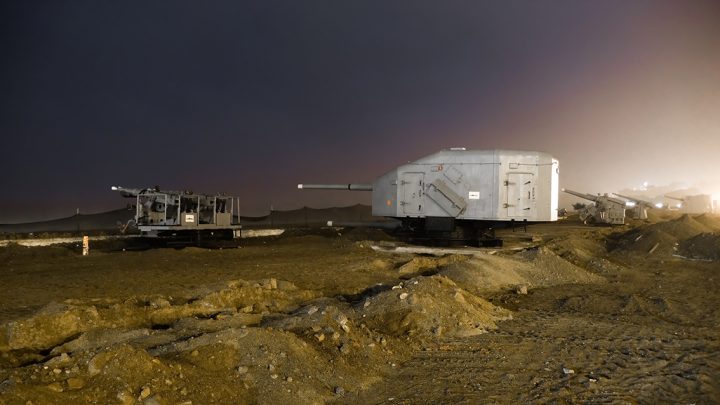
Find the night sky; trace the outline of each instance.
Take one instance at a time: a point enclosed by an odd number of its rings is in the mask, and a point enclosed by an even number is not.
[[[720,195],[720,2],[670,1],[290,1],[121,1],[14,1],[0,5],[0,126],[3,174],[0,178],[0,222],[36,220],[120,208],[128,202],[109,190],[111,185],[223,192],[240,197],[244,214],[265,214],[271,204],[276,209],[369,203],[370,193],[297,191],[297,182],[368,182],[396,166],[447,147],[528,149],[549,152],[561,161],[561,186],[587,192],[610,192],[648,182],[655,185],[676,183]]]

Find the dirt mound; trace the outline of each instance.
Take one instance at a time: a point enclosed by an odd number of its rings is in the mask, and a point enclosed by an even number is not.
[[[710,214],[706,213],[693,217],[697,222],[715,231],[720,231],[720,216],[715,214]]]
[[[10,403],[118,403],[142,403],[146,404],[226,402],[235,403],[323,403],[335,396],[337,392],[363,389],[377,377],[370,377],[361,370],[354,370],[342,361],[340,353],[330,353],[316,347],[292,333],[264,328],[229,328],[217,332],[198,335],[188,339],[181,339],[152,350],[125,343],[102,348],[97,351],[85,351],[57,356],[44,363],[15,370],[2,390],[3,398]],[[37,389],[38,384],[45,389]]]
[[[4,364],[14,367],[7,372],[2,390],[3,396],[12,402],[85,402],[156,403],[207,402],[208,387],[224,387],[217,397],[237,403],[322,403],[345,393],[365,390],[417,346],[417,340],[405,340],[411,337],[475,335],[496,327],[496,321],[510,318],[510,313],[464,290],[444,276],[415,278],[394,287],[370,288],[361,300],[351,303],[342,298],[317,297],[314,291],[302,290],[283,280],[233,281],[220,288],[206,287],[193,298],[179,300],[163,296],[137,297],[122,301],[109,299],[73,300],[47,306],[33,316],[4,324],[0,333],[0,349]]]
[[[418,277],[396,285],[391,289],[365,299],[358,310],[364,323],[370,328],[394,336],[410,335],[415,336],[467,336],[479,334],[491,329],[495,329],[497,321],[511,318],[510,311],[497,307],[465,290],[447,277],[436,275],[429,277]]]
[[[581,268],[588,268],[590,263],[606,253],[604,241],[598,240],[598,236],[591,232],[586,232],[579,235],[572,235],[552,240],[546,245],[549,249],[563,259]]]
[[[226,287],[216,291],[212,291],[186,302],[173,302],[166,297],[138,297],[120,301],[114,300],[85,302],[76,300],[69,300],[62,304],[51,303],[34,315],[28,318],[10,322],[0,327],[0,352],[9,353],[17,352],[20,358],[14,360],[19,362],[28,361],[22,355],[28,351],[41,351],[50,349],[77,336],[82,333],[98,329],[131,328],[160,328],[166,325],[170,325],[182,318],[195,317],[209,318],[224,314],[262,314],[272,312],[281,312],[294,310],[303,302],[318,296],[316,292],[298,289],[291,283],[274,279],[267,279],[251,282],[240,280],[229,282]]]
[[[407,352],[411,346],[366,326],[364,315],[342,299],[318,298],[314,291],[302,290],[283,280],[267,279],[256,281],[233,281],[218,289],[208,288],[190,300],[175,300],[171,297],[138,297],[122,301],[107,299],[85,301],[75,300],[49,305],[31,317],[7,323],[0,328],[0,350],[3,366],[15,367],[5,374],[1,393],[11,402],[64,403],[90,402],[101,403],[159,403],[208,402],[208,387],[224,387],[218,398],[235,403],[322,403],[343,393],[366,389]]]
[[[440,269],[452,264],[465,261],[469,259],[469,256],[453,254],[440,257],[428,256],[415,256],[409,261],[405,263],[398,268],[398,272],[401,278],[407,279],[421,275],[429,275],[436,274]]]
[[[325,345],[336,345],[340,350],[347,345],[357,347],[372,346],[376,343],[386,344],[386,338],[413,336],[418,337],[433,336],[466,336],[478,334],[496,327],[496,321],[510,318],[510,311],[499,308],[463,289],[448,278],[436,275],[428,277],[417,277],[392,286],[379,285],[366,291],[355,304],[324,298],[309,303],[288,317],[281,317],[263,324],[274,328],[286,330],[311,338]],[[371,357],[373,353],[366,353],[365,357]]]
[[[531,249],[509,257],[490,255],[477,257],[449,266],[439,273],[451,279],[466,289],[477,294],[491,294],[502,290],[518,288],[518,286],[539,287],[573,283],[581,284],[603,282],[603,278],[587,271],[567,261],[546,247]]]
[[[703,232],[708,232],[710,229],[702,223],[698,221],[694,218],[686,214],[676,219],[652,225],[655,230],[664,232],[678,239],[685,239],[696,235]]]
[[[610,236],[608,242],[608,250],[615,253],[633,253],[646,255],[651,254],[659,255],[660,254],[673,254],[679,239],[663,231],[646,227],[640,227],[621,234]]]
[[[703,233],[688,239],[680,243],[679,248],[681,254],[689,258],[704,260],[720,260],[720,233]]]
[[[712,229],[686,214],[678,218],[672,220],[639,227],[623,233],[610,235],[608,239],[608,250],[612,251],[637,253],[644,254],[672,254],[676,252],[676,248],[679,242],[705,232],[710,232]],[[707,218],[702,218],[702,220],[707,222]]]

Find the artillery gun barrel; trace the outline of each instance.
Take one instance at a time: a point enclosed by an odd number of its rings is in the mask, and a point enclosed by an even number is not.
[[[664,196],[664,197],[675,200],[683,202],[686,200],[683,198],[675,197],[667,195]]]
[[[612,193],[619,197],[623,198],[636,203],[637,204],[644,205],[649,207],[653,207],[655,206],[651,202],[633,197],[628,196],[616,193]]]
[[[113,191],[117,191],[124,197],[129,198],[133,198],[135,197],[142,192],[142,189],[126,188],[118,186],[112,186],[111,189]]]
[[[567,189],[563,189],[561,190],[565,192],[576,196],[585,199],[595,202],[598,200],[598,197],[593,195],[589,194],[582,193]]]
[[[298,189],[312,189],[335,190],[339,190],[362,191],[372,191],[372,184],[362,184],[351,183],[347,184],[298,184]]]

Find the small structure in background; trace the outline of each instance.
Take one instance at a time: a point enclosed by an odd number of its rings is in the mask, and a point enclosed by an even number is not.
[[[221,195],[196,194],[186,191],[162,191],[159,187],[143,189],[132,189],[114,186],[111,190],[120,192],[123,197],[136,198],[135,226],[141,231],[142,235],[147,237],[196,242],[203,240],[227,240],[240,237],[241,227],[239,223],[239,198]]]
[[[584,206],[579,210],[580,218],[585,224],[599,224],[620,225],[624,225],[625,216],[626,202],[622,200],[608,196],[608,194],[600,195],[596,195],[588,194],[566,189],[562,189],[562,191],[593,202],[594,204]]]
[[[713,204],[712,197],[707,194],[700,194],[698,195],[693,195],[680,198],[667,195],[664,196],[667,198],[672,199],[680,202],[678,207],[681,213],[694,214],[713,213]]]

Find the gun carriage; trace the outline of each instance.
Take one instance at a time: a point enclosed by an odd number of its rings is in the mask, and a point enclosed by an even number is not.
[[[157,187],[144,189],[128,188],[113,186],[111,189],[120,193],[123,197],[136,199],[135,225],[144,237],[192,241],[211,240],[226,240],[240,237],[241,226],[239,222],[239,198],[222,195],[197,194],[186,191],[171,191],[161,190]]]

